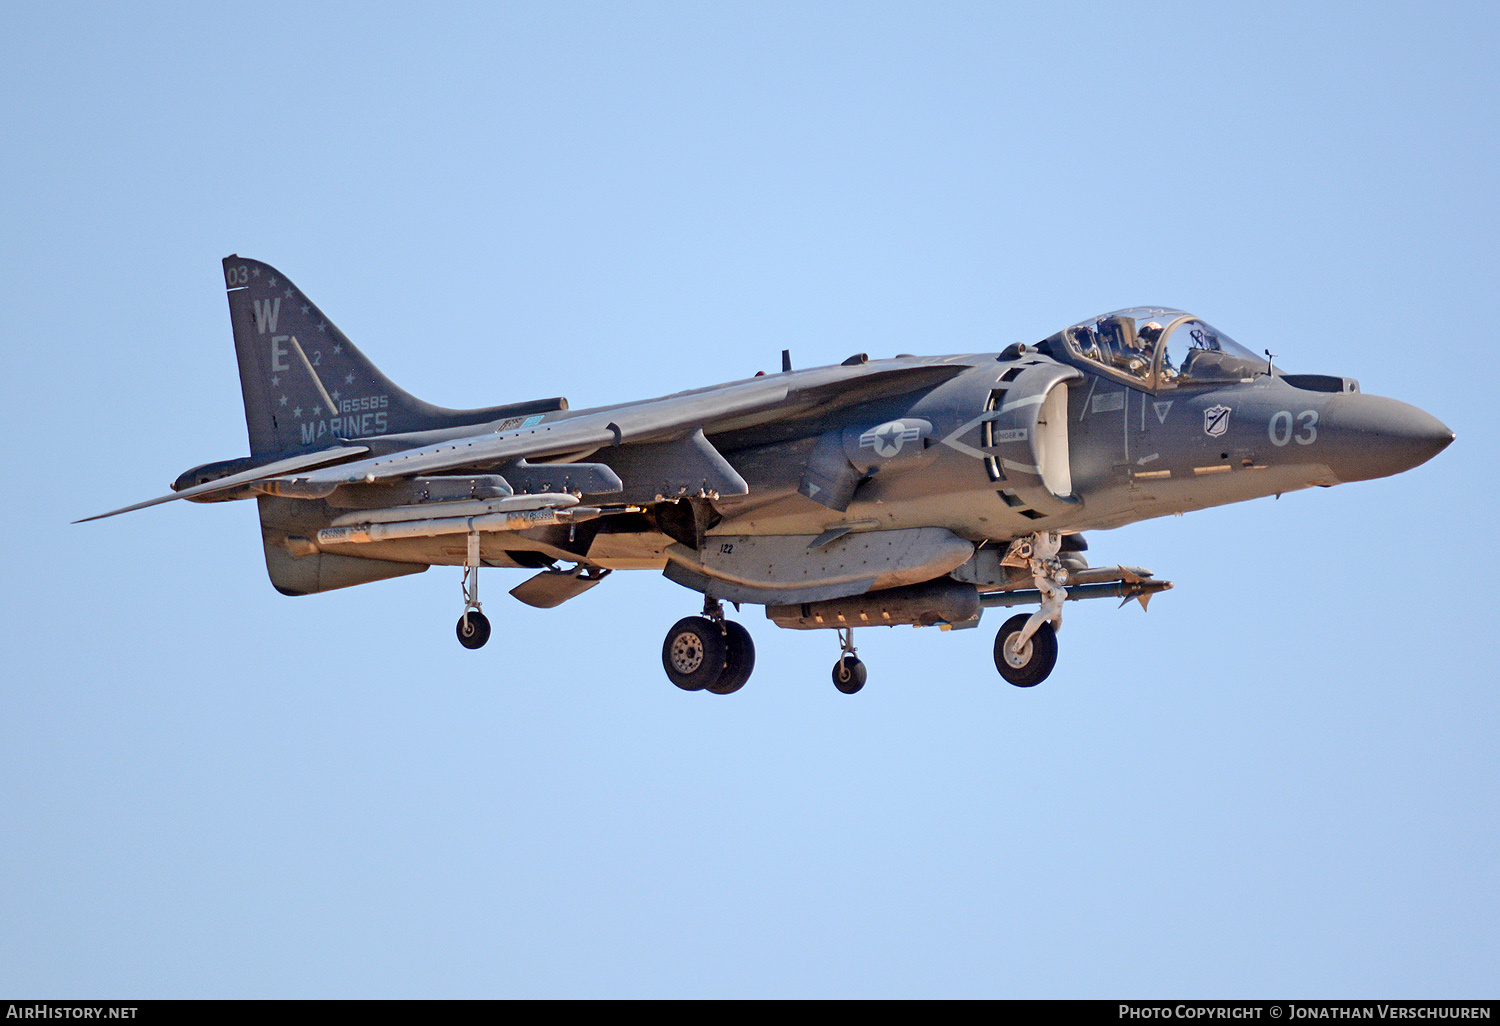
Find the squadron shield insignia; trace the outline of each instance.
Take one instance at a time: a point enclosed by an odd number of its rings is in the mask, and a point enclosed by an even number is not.
[[[1211,437],[1220,437],[1228,431],[1231,407],[1216,405],[1205,410],[1203,424],[1204,433]]]
[[[838,690],[854,694],[868,678],[854,647],[853,629],[865,626],[975,627],[986,607],[1040,606],[1007,619],[994,640],[995,667],[1012,685],[1035,686],[1052,672],[1064,601],[1103,597],[1147,601],[1172,585],[1133,565],[1089,567],[1083,532],[1302,488],[1388,476],[1420,465],[1454,438],[1441,422],[1404,402],[1363,394],[1349,377],[1284,373],[1192,314],[1161,307],[1118,310],[998,353],[872,360],[860,353],[837,365],[795,371],[784,352],[781,372],[595,410],[572,410],[560,396],[466,411],[441,408],[415,398],[385,377],[306,296],[272,266],[232,255],[223,262],[251,454],[186,471],[168,495],[100,515],[109,516],[180,498],[203,503],[255,498],[270,582],[285,595],[306,595],[449,566],[462,569],[463,610],[455,631],[465,648],[480,649],[492,633],[477,592],[480,567],[531,570],[509,594],[525,604],[550,609],[591,590],[616,570],[649,569],[703,595],[703,613],[678,620],[663,640],[662,659],[667,678],[683,689],[728,694],[743,688],[754,667],[754,644],[748,629],[726,618],[723,603],[760,605],[780,628],[836,630],[842,651],[832,673]],[[1203,412],[1202,432],[1191,414],[1168,417],[1176,402]]]

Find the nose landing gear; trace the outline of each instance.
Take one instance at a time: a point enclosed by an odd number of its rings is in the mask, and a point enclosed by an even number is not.
[[[1058,651],[1055,630],[1050,622],[1042,622],[1027,639],[1022,640],[1030,615],[1022,613],[1011,617],[1002,626],[996,637],[994,655],[996,667],[1004,679],[1018,687],[1032,687],[1046,679],[1055,665]]]
[[[683,618],[670,629],[663,643],[662,660],[668,678],[678,687],[690,691],[706,690],[714,694],[726,695],[742,689],[753,671],[755,657],[753,639],[742,625],[725,619],[721,602],[706,596],[703,615]]]
[[[1067,598],[1066,584],[1069,573],[1057,557],[1063,536],[1056,532],[1036,532],[1029,537],[1013,541],[1005,559],[1021,561],[1028,567],[1042,599],[1039,609],[1033,615],[1018,614],[1008,619],[997,634],[994,650],[995,664],[1002,677],[1017,687],[1031,687],[1044,681],[1055,666],[1057,655],[1056,631],[1062,626],[1062,604]]]

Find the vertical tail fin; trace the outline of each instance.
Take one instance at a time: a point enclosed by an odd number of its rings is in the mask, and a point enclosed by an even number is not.
[[[338,440],[485,423],[497,419],[567,409],[566,400],[559,398],[466,411],[440,408],[412,396],[385,377],[293,283],[269,264],[230,255],[223,263],[252,456],[336,445]]]

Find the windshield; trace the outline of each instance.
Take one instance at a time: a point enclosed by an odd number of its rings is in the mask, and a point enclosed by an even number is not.
[[[1160,382],[1163,387],[1249,378],[1267,371],[1267,360],[1255,355],[1215,328],[1198,318],[1185,315],[1174,324],[1169,325],[1161,345]]]
[[[1265,372],[1267,363],[1203,320],[1179,310],[1156,307],[1138,307],[1111,312],[1071,326],[1047,341],[1061,341],[1073,356],[1133,379],[1146,388],[1168,388],[1199,383],[1236,381]]]

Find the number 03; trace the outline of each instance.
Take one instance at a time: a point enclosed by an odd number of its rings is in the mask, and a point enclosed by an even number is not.
[[[1273,415],[1269,423],[1268,432],[1270,441],[1277,446],[1285,446],[1294,438],[1299,445],[1312,445],[1317,439],[1318,412],[1312,410],[1304,411],[1296,416],[1299,429],[1294,437],[1293,430],[1293,416],[1291,412],[1283,410]]]

